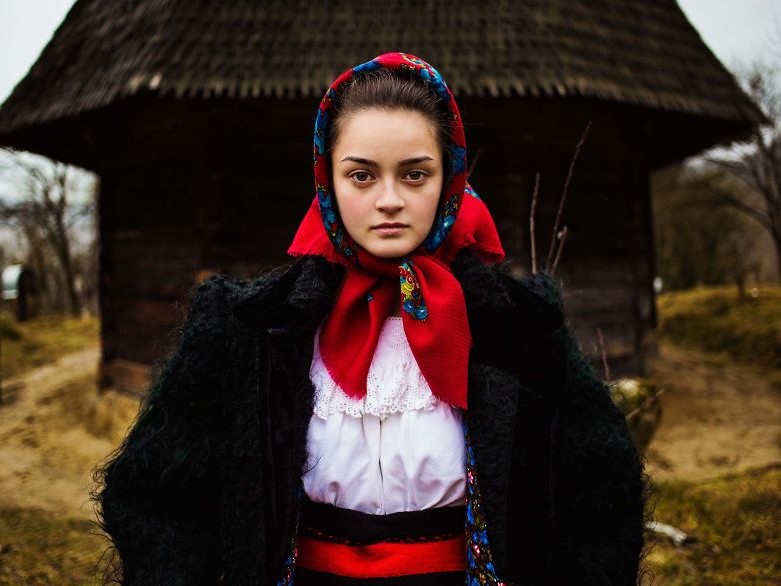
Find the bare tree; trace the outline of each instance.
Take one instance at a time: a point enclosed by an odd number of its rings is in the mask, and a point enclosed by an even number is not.
[[[770,65],[755,64],[744,78],[746,90],[765,114],[767,121],[754,129],[749,141],[737,150],[737,156],[708,157],[706,160],[712,173],[706,182],[699,181],[697,187],[708,193],[718,202],[738,211],[759,224],[771,237],[775,248],[778,274],[781,279],[781,91],[774,67]]]
[[[42,275],[46,268],[45,248],[49,249],[54,254],[61,276],[61,282],[68,311],[73,317],[81,314],[81,303],[76,283],[77,271],[74,263],[73,242],[73,228],[87,216],[94,214],[95,199],[91,196],[86,203],[76,203],[74,196],[76,188],[73,168],[59,162],[38,160],[11,149],[3,148],[3,157],[0,163],[0,172],[7,190],[15,193],[15,198],[9,193],[0,193],[0,220],[15,229],[26,242],[31,262]]]
[[[655,174],[652,181],[654,196],[654,227],[658,270],[669,290],[689,288],[701,284],[718,284],[732,282],[737,286],[739,297],[744,297],[745,284],[749,275],[753,273],[758,276],[760,228],[742,213],[727,205],[715,205],[713,192],[729,190],[721,173],[702,165],[692,163],[673,166]]]

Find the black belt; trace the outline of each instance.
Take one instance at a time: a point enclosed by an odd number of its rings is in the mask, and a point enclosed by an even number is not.
[[[465,531],[466,513],[466,506],[437,507],[418,511],[409,511],[386,514],[371,514],[312,501],[304,494],[298,534],[323,540],[354,545],[364,545],[382,542],[417,542],[442,540],[451,538]]]

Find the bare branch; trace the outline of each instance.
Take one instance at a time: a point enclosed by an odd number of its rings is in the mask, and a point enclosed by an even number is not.
[[[601,327],[597,327],[597,331],[600,349],[605,379],[606,381],[610,381],[610,370],[608,365],[606,352],[603,335]]]
[[[560,258],[567,235],[568,231],[568,227],[565,225],[560,232],[558,236],[558,241],[559,239],[556,255],[552,265],[550,269],[550,275],[554,274]]]
[[[750,164],[744,161],[739,162],[729,161],[721,159],[711,158],[705,158],[706,162],[730,174],[730,176],[738,180],[751,190],[756,192],[757,188],[753,174],[749,168]]]
[[[709,192],[715,196],[724,203],[744,213],[758,222],[766,229],[772,229],[772,222],[767,216],[759,210],[750,206],[729,192],[712,187]]]
[[[39,161],[10,149],[3,149],[1,168],[6,180],[15,187],[20,201],[12,203],[4,202],[0,206],[0,215],[13,224],[27,242],[28,250],[36,259],[40,271],[48,268],[41,254],[42,246],[48,246],[55,256],[61,273],[65,300],[72,315],[77,316],[81,311],[81,302],[76,284],[79,270],[72,251],[72,227],[83,217],[96,209],[93,204],[84,206],[70,202],[72,190],[76,187],[72,169],[64,163]]]
[[[540,184],[540,174],[538,171],[535,175],[535,181],[531,203],[530,216],[529,215],[530,231],[531,266],[532,275],[537,272],[536,257],[535,219],[536,207]]]
[[[590,120],[586,126],[577,145],[570,163],[568,172],[560,200],[553,228],[546,266],[546,270],[550,270],[550,267],[554,253],[555,243],[559,228],[562,212],[573,174],[574,168],[583,146],[593,124]]]

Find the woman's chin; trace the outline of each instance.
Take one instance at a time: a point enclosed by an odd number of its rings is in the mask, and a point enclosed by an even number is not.
[[[408,255],[416,249],[418,245],[407,244],[396,242],[379,242],[365,247],[365,250],[376,257],[381,258],[401,258]]]

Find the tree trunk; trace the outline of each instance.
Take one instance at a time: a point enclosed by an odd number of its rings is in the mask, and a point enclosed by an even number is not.
[[[772,238],[775,245],[776,261],[777,269],[777,278],[779,283],[781,283],[781,228],[770,231]]]
[[[741,303],[745,302],[746,298],[745,284],[745,280],[744,276],[742,272],[738,272],[735,276],[735,280],[737,288],[738,297],[738,301]]]

